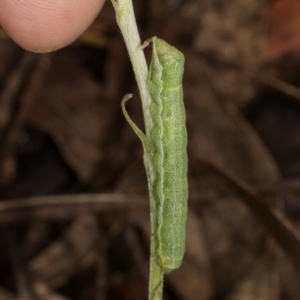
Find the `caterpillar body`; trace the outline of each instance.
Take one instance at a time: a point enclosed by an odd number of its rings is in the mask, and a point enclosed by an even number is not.
[[[155,37],[152,40],[152,57],[148,80],[149,93],[151,97],[150,114],[152,126],[147,137],[132,121],[125,110],[125,103],[129,96],[123,99],[122,104],[123,112],[127,120],[142,141],[144,148],[144,156],[151,198],[151,206],[152,216],[151,220],[154,243],[154,252],[158,263],[165,273],[180,267],[185,249],[185,230],[187,211],[188,186],[187,181],[187,133],[185,121],[185,110],[183,101],[182,80],[184,65],[184,57],[181,52],[164,41]]]

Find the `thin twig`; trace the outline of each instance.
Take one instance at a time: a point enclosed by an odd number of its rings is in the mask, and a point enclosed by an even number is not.
[[[280,79],[258,70],[247,68],[249,69],[245,69],[246,73],[256,80],[277,90],[297,99],[298,100],[300,100],[300,90],[299,88]]]
[[[266,204],[257,191],[248,184],[230,172],[217,165],[205,161],[201,162],[208,167],[218,176],[224,179],[227,184],[238,194],[243,201],[259,220],[285,252],[292,262],[298,272],[300,272],[300,235],[298,231],[282,213],[277,209]]]
[[[35,197],[24,199],[4,201],[0,201],[0,213],[31,208],[56,206],[60,207],[66,205],[89,205],[93,204],[104,205],[110,205],[114,204],[121,205],[127,205],[131,204],[138,205],[144,205],[148,202],[144,201],[146,197],[141,195],[111,194],[104,194],[87,194],[71,195],[49,196],[45,196]]]

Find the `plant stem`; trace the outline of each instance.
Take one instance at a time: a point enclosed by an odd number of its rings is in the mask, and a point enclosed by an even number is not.
[[[152,236],[151,241],[151,250],[150,265],[149,286],[149,294],[148,299],[151,300],[162,300],[163,288],[163,278],[164,274],[162,269],[161,266],[157,260],[157,255],[155,255],[155,251],[154,251],[153,247],[155,244],[155,240]]]
[[[144,54],[141,46],[141,42],[138,31],[137,27],[133,8],[131,0],[111,0],[113,5],[115,9],[117,21],[123,36],[133,67],[141,98],[144,118],[146,135],[148,136],[149,132],[151,128],[151,120],[149,114],[149,108],[151,103],[151,99],[149,93],[147,85],[148,69]]]
[[[115,9],[117,21],[123,36],[133,67],[141,98],[145,125],[146,136],[148,139],[150,135],[149,133],[152,127],[151,119],[149,113],[149,109],[151,104],[151,100],[147,84],[148,74],[148,69],[143,51],[141,46],[141,42],[136,24],[134,12],[132,4],[132,0],[111,0]],[[144,155],[144,160],[147,176],[150,200],[151,237],[150,265],[149,286],[149,300],[162,300],[163,284],[163,276],[164,272],[162,269],[159,257],[156,251],[157,247],[155,233],[155,221],[156,217],[155,212],[154,192],[153,189],[154,183],[153,168],[151,160],[149,157],[149,153]]]

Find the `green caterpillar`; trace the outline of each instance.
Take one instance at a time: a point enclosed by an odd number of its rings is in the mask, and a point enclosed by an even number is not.
[[[150,114],[152,126],[147,137],[132,121],[125,110],[125,103],[132,95],[126,96],[122,102],[122,108],[125,117],[143,143],[144,151],[144,158],[147,174],[151,198],[151,219],[155,258],[165,273],[180,267],[185,249],[185,230],[187,211],[188,186],[187,181],[187,136],[185,110],[183,101],[182,80],[184,65],[184,57],[182,53],[162,40],[155,37],[152,40],[153,49],[148,80],[149,93],[151,97]]]

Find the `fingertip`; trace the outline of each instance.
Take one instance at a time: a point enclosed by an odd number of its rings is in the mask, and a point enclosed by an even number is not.
[[[2,26],[16,43],[25,49],[35,52],[48,52],[56,50],[69,44],[75,40],[80,34],[86,30],[96,17],[106,0],[53,0],[49,1],[27,0],[1,0],[0,5],[0,21]]]

